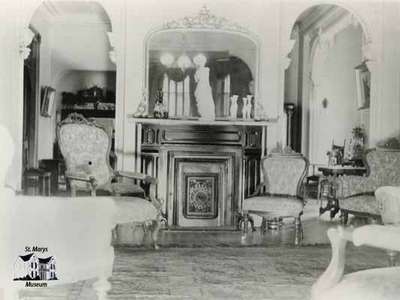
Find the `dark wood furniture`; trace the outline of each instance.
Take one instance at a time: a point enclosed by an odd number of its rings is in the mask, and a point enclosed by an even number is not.
[[[265,138],[266,124],[253,122],[212,122],[147,119],[135,119],[136,123],[137,159],[138,171],[157,177],[159,181],[157,197],[163,202],[163,212],[169,228],[189,229],[236,229],[238,214],[242,206],[243,199],[253,193],[260,180],[260,160],[265,150]]]
[[[56,159],[43,159],[39,161],[39,165],[40,169],[50,172],[50,187],[51,195],[55,195],[58,192],[59,176],[60,161]]]
[[[337,184],[336,177],[343,175],[352,175],[361,176],[366,173],[367,169],[364,167],[359,167],[336,165],[338,166],[329,166],[319,167],[318,170],[324,175],[319,177],[318,188],[318,199],[320,202],[320,207],[319,211],[320,215],[327,211],[330,211],[330,216],[332,219],[336,215],[339,210],[339,205],[337,193],[338,188]],[[326,206],[324,207],[322,202],[323,198],[326,198],[327,202]]]
[[[51,172],[41,169],[37,168],[27,169],[24,173],[23,190],[25,195],[34,195],[51,196]]]
[[[319,167],[318,170],[321,171],[324,176],[332,176],[347,175],[351,175],[362,176],[368,170],[364,167],[360,167],[344,166],[327,166],[325,167]]]

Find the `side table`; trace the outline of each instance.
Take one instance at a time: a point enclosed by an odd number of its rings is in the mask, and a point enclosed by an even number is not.
[[[55,195],[57,193],[59,184],[59,180],[60,170],[59,172],[60,165],[60,161],[57,159],[43,159],[39,160],[39,168],[43,170],[48,171],[51,173],[51,195]]]
[[[37,169],[31,168],[33,169],[27,169],[24,173],[24,181],[23,188],[24,194],[29,195],[36,195],[51,196],[51,172],[41,169]]]
[[[330,216],[332,220],[340,209],[336,191],[337,193],[338,187],[335,178],[342,175],[352,175],[361,176],[368,170],[364,167],[357,167],[337,165],[338,166],[333,166],[319,167],[318,170],[323,173],[323,177],[319,179],[318,188],[318,199],[320,203],[320,207],[319,211],[320,215],[327,211],[330,211]],[[324,208],[323,205],[322,200],[325,196],[327,200],[327,204]]]

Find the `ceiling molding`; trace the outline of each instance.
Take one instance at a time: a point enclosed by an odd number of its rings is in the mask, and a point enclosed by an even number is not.
[[[309,34],[313,35],[317,34],[322,31],[327,31],[331,27],[342,21],[347,16],[351,15],[348,11],[338,6],[332,5],[322,5],[313,9],[307,14],[301,17],[301,20],[299,20],[299,25],[300,29],[303,34]]]
[[[50,25],[55,24],[68,25],[72,24],[79,25],[99,25],[104,24],[111,27],[111,22],[109,17],[102,6],[96,3],[92,4],[88,2],[84,2],[83,4],[73,3],[68,3],[49,1],[44,1],[40,7],[37,15],[46,20]]]

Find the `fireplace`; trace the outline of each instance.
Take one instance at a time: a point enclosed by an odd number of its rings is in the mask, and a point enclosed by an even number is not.
[[[166,217],[168,227],[172,229],[235,229],[237,224],[237,213],[241,208],[243,199],[253,192],[260,179],[260,161],[261,155],[265,150],[265,126],[242,123],[238,124],[223,122],[212,124],[190,121],[137,119],[136,130],[136,153],[141,166],[140,171],[158,178],[158,198],[163,202],[163,212]]]
[[[198,148],[189,149],[185,146],[170,146],[161,148],[161,159],[169,162],[167,169],[168,179],[166,183],[168,191],[167,204],[169,220],[169,225],[181,227],[232,227],[235,222],[234,217],[239,205],[241,189],[241,184],[234,185],[235,179],[241,172],[241,149],[230,149],[228,151],[222,147],[209,145],[203,145],[200,150]]]

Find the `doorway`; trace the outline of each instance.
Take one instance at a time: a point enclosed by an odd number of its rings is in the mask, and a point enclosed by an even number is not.
[[[40,47],[41,39],[40,34],[36,33],[29,47],[31,51],[28,58],[24,60],[23,77],[23,130],[22,157],[23,167],[22,169],[23,175],[27,169],[37,167],[38,161],[37,162],[38,148],[38,121],[40,109],[39,71],[40,55]]]

